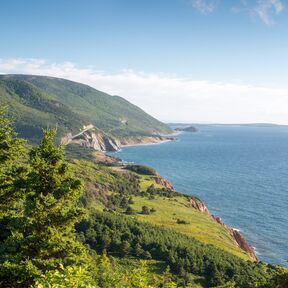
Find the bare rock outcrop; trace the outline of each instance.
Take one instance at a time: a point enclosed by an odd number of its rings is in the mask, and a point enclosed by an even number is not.
[[[174,188],[172,184],[166,179],[159,175],[160,176],[157,176],[153,177],[153,181],[154,180],[156,184],[160,185],[171,190],[174,190]]]
[[[189,199],[188,205],[193,208],[200,211],[201,212],[207,213],[207,214],[211,215],[208,209],[204,203],[200,200],[194,197],[193,197]]]
[[[65,136],[60,140],[63,145],[67,145],[73,143],[78,144],[84,147],[91,148],[97,151],[116,151],[120,149],[121,147],[120,141],[115,138],[112,137],[107,135],[106,133],[91,124],[87,126],[84,126],[82,131],[75,135],[73,135],[70,133]]]
[[[231,228],[229,228],[231,233],[231,234],[235,240],[237,244],[241,249],[245,251],[255,260],[257,260],[257,255],[256,257],[255,249],[250,245],[246,239],[238,230]]]
[[[84,128],[77,134],[75,136],[71,133],[66,134],[61,140],[61,144],[66,145],[73,143],[78,144],[84,147],[91,148],[97,151],[107,152],[108,151],[116,151],[120,150],[124,146],[140,145],[151,144],[155,144],[163,142],[175,140],[175,139],[171,137],[157,136],[158,135],[152,136],[126,137],[121,139],[118,139],[110,135],[107,135],[103,130],[99,129],[92,124],[87,125],[82,127]]]

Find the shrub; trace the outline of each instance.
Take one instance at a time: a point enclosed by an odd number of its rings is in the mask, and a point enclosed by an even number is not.
[[[142,206],[142,209],[141,214],[148,215],[150,214],[149,208],[146,206]]]
[[[177,224],[190,224],[190,222],[182,219],[177,219],[176,223],[177,221]]]
[[[132,197],[130,197],[128,201],[128,204],[134,204],[134,201]]]
[[[150,211],[150,213],[155,213],[156,211],[156,209],[155,208],[151,208]]]
[[[130,206],[128,206],[125,212],[127,215],[132,215],[136,213],[134,209]]]
[[[148,175],[155,175],[153,176],[157,175],[157,174],[156,170],[150,167],[142,165],[127,165],[125,168],[128,170],[141,174]]]
[[[74,266],[73,267],[69,266],[65,267],[65,268],[61,265],[59,270],[48,271],[37,279],[35,284],[30,288],[98,288],[92,278],[89,274],[86,268],[82,267]]]

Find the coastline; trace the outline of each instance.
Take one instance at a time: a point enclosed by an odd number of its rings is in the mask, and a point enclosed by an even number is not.
[[[210,213],[209,209],[207,207],[201,199],[199,199],[199,203],[195,204],[194,208],[200,211],[200,212],[207,213],[215,222],[229,230],[229,232],[234,241],[237,246],[248,254],[250,255],[251,259],[252,259],[257,262],[258,262],[256,248],[251,245],[246,238],[238,228],[231,227],[225,224],[220,217],[218,217]],[[144,146],[164,144],[165,143],[177,140],[174,138],[168,139],[168,137],[165,139],[158,137],[154,138],[151,142],[152,137],[151,137],[149,142],[144,138],[145,139],[145,143],[141,142],[137,143],[125,144],[121,145],[121,148],[129,147],[138,146]],[[124,164],[125,166],[123,159],[119,158],[117,158],[121,160],[122,165]],[[164,180],[170,183],[171,182],[161,176]],[[179,131],[179,133],[176,132],[178,136],[183,131]],[[120,150],[117,151],[121,151],[121,149]]]
[[[137,146],[143,146],[158,145],[173,141],[175,141],[175,139],[169,139],[165,140],[162,140],[158,142],[152,142],[142,143],[126,144],[121,144],[121,148]]]
[[[163,144],[169,142],[174,141],[177,139],[172,137],[167,135],[167,136],[162,135],[160,136],[153,136],[134,138],[128,138],[121,140],[120,141],[120,145],[121,149],[123,147],[142,146],[154,145]]]

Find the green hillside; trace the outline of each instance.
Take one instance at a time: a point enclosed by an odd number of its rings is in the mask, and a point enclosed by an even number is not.
[[[232,239],[228,228],[214,221],[207,211],[192,204],[199,200],[192,196],[187,196],[170,189],[171,185],[153,169],[140,165],[127,167],[103,154],[77,146],[68,146],[68,153],[64,156],[64,147],[55,145],[55,129],[46,130],[40,145],[28,146],[13,133],[11,120],[2,116],[6,114],[5,108],[0,108],[0,277],[0,288],[54,288],[59,287],[88,288],[209,288],[213,287],[224,288],[272,288],[287,287],[287,272],[283,268],[255,261],[246,253],[240,249]],[[37,106],[39,102],[34,101],[32,105]],[[46,97],[47,102],[54,101]]]
[[[90,161],[79,160],[73,159],[71,164],[75,172],[85,183],[85,192],[81,200],[82,204],[90,210],[90,218],[77,225],[77,230],[85,244],[100,254],[105,253],[118,259],[142,259],[158,261],[152,264],[158,266],[159,273],[163,273],[163,267],[170,267],[174,281],[178,283],[179,287],[210,287],[252,287],[275,287],[265,283],[279,272],[275,267],[254,261],[249,255],[235,244],[227,228],[215,222],[209,215],[187,205],[189,197],[156,184],[154,189],[150,189],[154,182],[153,175],[144,175],[129,171],[120,166],[108,166]]]
[[[21,75],[0,75],[0,103],[9,105],[11,113],[15,120],[16,128],[21,136],[34,140],[38,140],[40,136],[42,128],[49,126],[58,126],[58,132],[62,137],[64,133],[70,132],[74,133],[79,131],[84,125],[91,124],[101,129],[108,134],[118,138],[136,136],[148,136],[171,133],[171,131],[169,127],[155,119],[133,104],[118,96],[112,96],[85,85],[71,81],[57,78],[41,76]]]
[[[120,167],[97,165],[91,161],[73,160],[72,164],[78,176],[85,180],[86,186],[86,194],[85,198],[90,205],[101,211],[106,208],[110,209],[121,214],[126,214],[127,207],[129,206],[136,212],[131,214],[134,219],[169,228],[194,238],[205,244],[210,244],[237,256],[245,260],[253,260],[248,254],[237,246],[227,228],[219,224],[208,215],[188,205],[188,201],[192,196],[189,197],[179,193],[168,190],[164,193],[165,187],[155,183],[152,176],[130,172]],[[141,210],[144,205],[154,212],[147,214],[142,214]],[[156,188],[151,196],[151,184]],[[180,219],[184,223],[178,223]]]

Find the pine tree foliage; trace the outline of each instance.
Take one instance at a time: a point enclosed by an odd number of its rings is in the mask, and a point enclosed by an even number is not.
[[[18,139],[13,131],[12,123],[11,120],[5,117],[7,111],[7,107],[0,107],[0,219],[10,216],[16,213],[19,202],[23,195],[23,177],[25,177],[25,170],[20,161],[19,161],[23,156],[25,151],[24,142],[22,139]]]
[[[71,264],[81,262],[85,257],[85,249],[76,239],[74,228],[75,223],[80,221],[85,216],[85,210],[78,207],[77,203],[80,196],[83,191],[83,183],[73,175],[64,159],[64,151],[62,146],[58,146],[54,144],[54,138],[56,134],[56,130],[51,129],[44,132],[44,136],[42,141],[39,146],[33,149],[30,153],[30,163],[32,171],[29,175],[29,182],[25,207],[24,216],[27,220],[25,232],[27,236],[25,242],[27,251],[29,255],[34,254],[33,261],[37,268],[43,270],[55,268],[60,264]]]
[[[30,155],[29,164],[31,168],[24,185],[25,196],[21,218],[21,225],[15,226],[13,230],[8,237],[1,242],[0,251],[0,278],[3,287],[29,287],[33,282],[34,278],[49,270],[57,269],[62,265],[80,265],[87,260],[86,250],[82,244],[76,240],[76,235],[74,232],[74,224],[84,218],[85,213],[83,209],[79,208],[77,204],[80,195],[83,191],[83,183],[73,175],[68,166],[64,160],[64,151],[62,147],[54,144],[55,130],[46,130],[43,139],[39,146],[32,149]],[[6,133],[11,135],[11,129]],[[12,176],[11,183],[15,181]],[[6,210],[2,209],[3,214]]]
[[[35,233],[41,237],[48,237],[47,232],[52,233],[56,231],[63,236],[70,236],[71,232],[74,232],[74,224],[82,219],[86,211],[78,207],[77,203],[80,196],[83,191],[83,183],[71,173],[68,165],[64,160],[64,152],[63,147],[54,145],[55,130],[46,130],[42,141],[39,146],[33,149],[30,154],[30,159],[32,170],[29,176],[29,189],[25,207],[25,216],[28,220],[28,229],[31,234]]]

